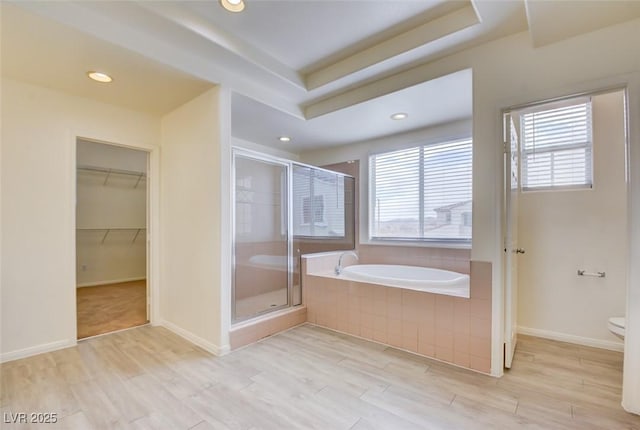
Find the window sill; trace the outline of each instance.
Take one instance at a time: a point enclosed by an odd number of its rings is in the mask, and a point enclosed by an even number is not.
[[[450,249],[465,249],[472,250],[472,245],[471,241],[467,242],[459,242],[437,241],[438,240],[431,241],[409,240],[373,240],[360,240],[360,245],[385,246],[412,247]]]
[[[588,191],[592,191],[594,189],[593,185],[575,185],[571,186],[559,186],[539,187],[521,188],[520,191],[523,194],[537,193],[558,192]]]

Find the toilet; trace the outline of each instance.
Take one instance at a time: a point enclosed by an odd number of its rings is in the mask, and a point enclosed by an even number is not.
[[[620,338],[624,340],[625,332],[625,317],[611,317],[608,321],[608,329],[614,334]]]

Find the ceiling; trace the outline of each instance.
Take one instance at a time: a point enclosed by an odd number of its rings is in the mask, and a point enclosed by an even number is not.
[[[400,133],[471,115],[471,74],[467,70],[431,81],[406,84],[398,72],[510,34],[529,30],[533,47],[537,47],[640,16],[640,1],[592,2],[588,1],[496,0],[342,0],[246,0],[245,11],[236,15],[223,10],[217,0],[183,1],[4,1],[2,7],[2,74],[18,79],[157,114],[164,114],[214,84],[222,84],[234,90],[232,132],[236,137],[277,146],[278,135],[289,134],[295,138],[286,149],[297,151]],[[114,84],[100,86],[87,80],[83,73],[95,67],[115,75]],[[408,111],[409,120],[393,122],[387,118],[395,111]]]
[[[576,9],[576,2],[568,1],[551,2],[526,0],[526,7],[533,47],[539,47],[611,25],[621,23],[640,16],[640,1],[578,1],[579,9]]]
[[[3,4],[1,19],[2,37],[1,41],[2,75],[46,87],[58,89],[72,94],[155,114],[167,113],[211,87],[211,83],[171,67],[159,65],[156,61],[108,42],[85,34],[77,30],[9,4]],[[94,82],[86,78],[86,72],[91,70],[105,70],[115,77],[114,82],[107,85]]]
[[[232,97],[232,127],[235,137],[254,142],[286,149],[293,144],[302,150],[362,141],[416,130],[448,122],[470,118],[472,114],[472,71],[467,69],[357,104],[308,120],[300,119],[275,109],[271,109],[252,99],[237,93]],[[391,113],[409,113],[409,117],[401,121],[390,119]],[[276,138],[283,135],[293,138],[289,144],[280,144]]]

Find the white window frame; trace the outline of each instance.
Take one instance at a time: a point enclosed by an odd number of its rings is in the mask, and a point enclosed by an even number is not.
[[[592,189],[594,184],[593,155],[593,121],[591,97],[579,97],[552,103],[548,103],[530,108],[520,112],[520,160],[520,190],[525,193],[547,191],[588,190]],[[572,142],[550,148],[526,148],[524,124],[525,116],[533,113],[549,111],[556,109],[580,105],[583,104],[588,104],[587,117],[587,141],[578,143]],[[585,149],[585,182],[572,184],[553,184],[554,180],[553,176],[555,171],[553,164],[554,154],[573,149]],[[541,186],[532,186],[528,185],[527,174],[528,156],[534,154],[551,154],[550,180],[552,184]]]
[[[472,138],[470,136],[458,138],[440,140],[424,144],[416,144],[409,146],[382,151],[369,154],[367,166],[368,171],[366,176],[367,182],[367,215],[365,219],[367,223],[366,234],[361,235],[361,243],[372,245],[389,245],[408,246],[429,247],[448,248],[471,249],[473,232],[470,238],[452,238],[404,237],[388,237],[372,236],[373,228],[375,220],[374,210],[375,204],[376,185],[374,179],[375,170],[373,166],[374,157],[394,152],[404,150],[410,150],[414,148],[423,148],[438,145],[450,144],[462,142],[469,142],[473,152],[473,145]],[[424,225],[424,206],[423,208],[424,179],[423,172],[420,173],[420,203],[421,209],[419,224]],[[473,163],[472,165],[472,177],[473,175]]]

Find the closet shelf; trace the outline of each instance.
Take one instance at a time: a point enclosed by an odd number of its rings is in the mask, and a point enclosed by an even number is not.
[[[122,230],[146,230],[146,228],[142,227],[99,227],[95,228],[76,228],[76,230],[84,230],[88,231],[93,230],[93,231],[104,230],[115,230],[113,231]]]
[[[105,241],[110,232],[115,231],[135,231],[135,234],[131,243],[135,243],[141,231],[146,231],[146,228],[132,228],[76,228],[77,231],[105,231],[100,244],[104,244]]]
[[[135,184],[133,188],[137,188],[142,179],[148,175],[144,172],[116,169],[105,168],[92,166],[82,165],[78,165],[76,170],[81,171],[99,173],[105,174],[103,185],[107,185],[109,178],[113,175],[122,175],[136,177],[137,179]]]

